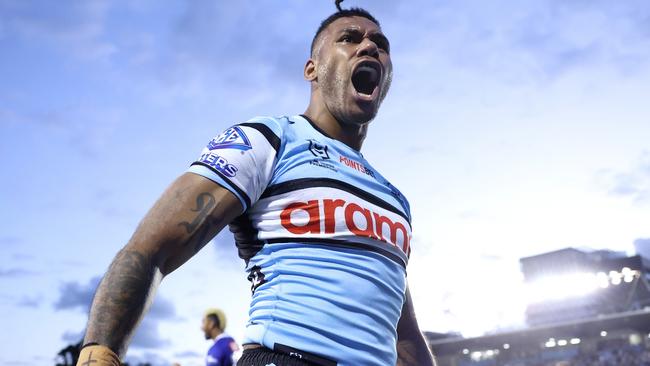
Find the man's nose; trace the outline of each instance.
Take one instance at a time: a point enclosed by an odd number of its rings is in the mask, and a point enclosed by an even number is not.
[[[376,43],[369,39],[364,39],[360,44],[357,50],[357,56],[359,57],[364,56],[368,56],[376,58],[380,57],[379,56],[379,51],[377,46]]]

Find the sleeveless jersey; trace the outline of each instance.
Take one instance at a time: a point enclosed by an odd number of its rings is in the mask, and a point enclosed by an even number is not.
[[[396,329],[405,297],[407,264],[410,251],[411,230],[409,205],[403,195],[371,166],[358,151],[328,136],[304,115],[274,118],[261,117],[233,126],[212,140],[188,170],[214,181],[232,192],[241,202],[245,212],[230,224],[240,256],[244,259],[253,291],[244,343],[255,343],[323,365],[348,365],[383,366],[396,363]]]

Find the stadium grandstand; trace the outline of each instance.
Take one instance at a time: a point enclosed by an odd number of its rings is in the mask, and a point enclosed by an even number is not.
[[[624,253],[604,250],[592,251],[568,248],[552,252],[520,259],[528,302],[526,310],[526,327],[522,329],[505,331],[472,338],[464,338],[458,334],[444,334],[425,332],[440,366],[650,366],[650,263],[648,255],[641,248],[637,248],[637,255],[628,256]]]

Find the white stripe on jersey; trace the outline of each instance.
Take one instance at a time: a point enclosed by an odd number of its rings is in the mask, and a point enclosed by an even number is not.
[[[260,199],[248,213],[253,225],[259,230],[258,239],[267,240],[279,238],[310,239],[328,239],[343,240],[352,243],[362,243],[396,255],[406,264],[410,250],[411,229],[409,223],[400,215],[374,204],[351,193],[339,189],[326,187],[314,187],[296,190]]]

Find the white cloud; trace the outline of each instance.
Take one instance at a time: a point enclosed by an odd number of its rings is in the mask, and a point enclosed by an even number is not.
[[[53,307],[57,310],[73,310],[79,308],[86,312],[88,311],[96,289],[100,281],[100,277],[93,277],[85,286],[76,282],[67,282],[61,285],[59,298]]]
[[[627,171],[602,171],[600,180],[603,180],[602,176],[604,176],[605,183],[608,187],[608,191],[611,195],[630,198],[635,204],[644,205],[650,203],[650,151],[644,151],[638,159],[636,165]]]
[[[131,347],[136,350],[147,349],[160,349],[169,346],[171,343],[168,338],[160,334],[158,325],[162,322],[180,320],[176,313],[173,303],[161,296],[157,296],[148,312],[138,327],[131,342]],[[87,312],[89,309],[97,287],[100,281],[100,277],[94,277],[85,286],[76,282],[68,282],[63,284],[60,290],[59,300],[54,304],[55,310],[75,310],[79,308]],[[66,331],[63,336],[64,340],[69,341],[76,332]]]

